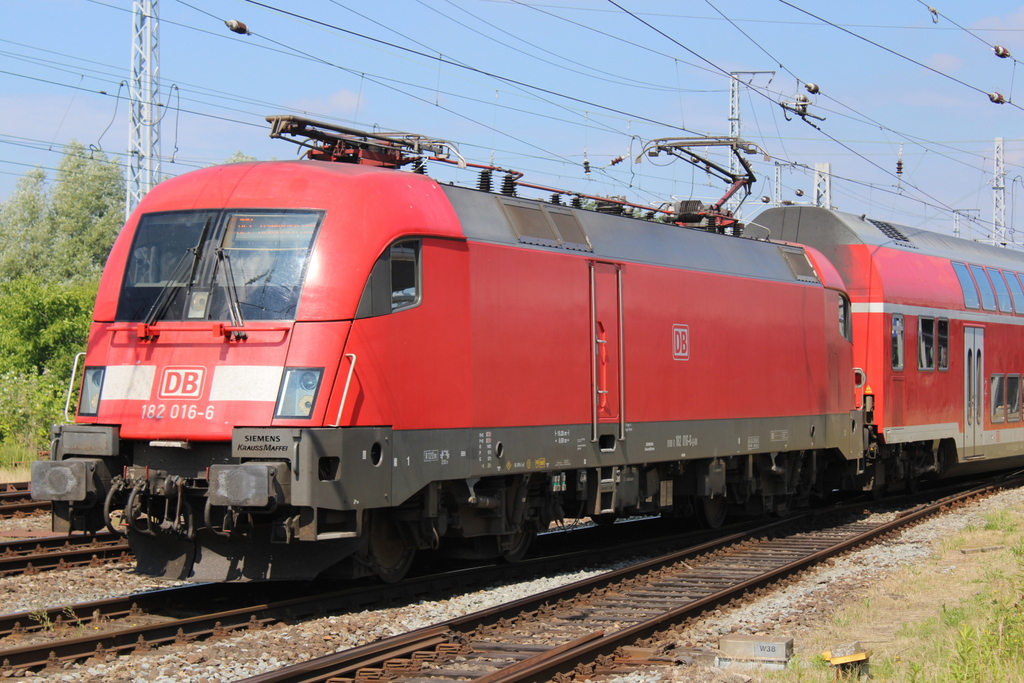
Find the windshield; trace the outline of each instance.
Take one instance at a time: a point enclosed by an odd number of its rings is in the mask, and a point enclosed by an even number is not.
[[[116,315],[117,321],[134,322],[168,320],[229,320],[237,324],[247,320],[293,320],[312,244],[323,213],[310,211],[266,210],[219,211],[199,211],[147,214],[140,219],[127,264]]]

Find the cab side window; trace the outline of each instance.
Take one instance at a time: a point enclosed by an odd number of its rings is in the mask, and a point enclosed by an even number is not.
[[[420,240],[403,240],[393,244],[382,253],[375,264],[365,285],[356,313],[356,319],[381,316],[417,306],[421,300],[420,253]]]

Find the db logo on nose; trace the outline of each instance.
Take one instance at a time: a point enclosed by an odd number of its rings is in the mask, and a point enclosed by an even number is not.
[[[175,399],[180,398],[198,398],[202,395],[203,385],[206,370],[202,367],[168,367],[163,371],[159,392],[159,398]]]

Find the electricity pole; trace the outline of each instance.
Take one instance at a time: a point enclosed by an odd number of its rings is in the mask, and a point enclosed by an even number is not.
[[[127,176],[126,219],[149,190],[160,180],[160,156],[159,67],[159,35],[158,0],[133,0],[133,33],[131,75],[129,86],[130,119],[129,134],[129,161]]]

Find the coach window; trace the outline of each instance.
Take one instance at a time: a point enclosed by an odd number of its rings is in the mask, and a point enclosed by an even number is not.
[[[1004,271],[1003,274],[1005,277],[1017,313],[1024,315],[1024,289],[1022,289],[1016,274],[1010,271]]]
[[[937,322],[937,357],[939,370],[948,370],[949,366],[949,320],[940,318]]]
[[[839,293],[838,311],[839,319],[839,330],[843,337],[849,341],[852,341],[852,322],[850,314],[850,301],[844,294]]]
[[[1006,414],[1008,422],[1019,422],[1021,418],[1021,414],[1020,407],[1021,403],[1020,388],[1020,375],[1016,374],[1006,376]]]
[[[994,292],[984,269],[980,266],[974,265],[970,265],[970,269],[976,281],[981,297],[982,309],[990,311],[996,311],[996,302]]]
[[[996,293],[997,304],[1000,312],[1013,313],[1013,308],[1010,293],[1000,271],[995,269],[986,269],[990,278]]]
[[[935,318],[923,317],[919,317],[918,344],[918,370],[935,370]]]
[[[903,370],[904,366],[904,316],[900,314],[892,314],[891,347],[892,351],[891,366],[893,370]]]
[[[991,385],[991,403],[992,407],[991,418],[991,423],[1001,423],[1005,421],[1005,393],[1004,376],[1001,374],[993,374],[990,379]]]
[[[966,265],[962,263],[953,262],[952,265],[959,281],[961,286],[964,299],[964,304],[965,308],[974,309],[980,308],[980,302],[977,289]]]

